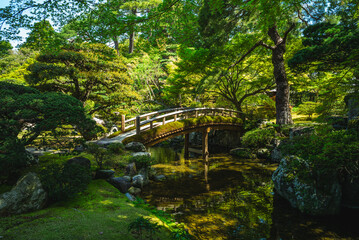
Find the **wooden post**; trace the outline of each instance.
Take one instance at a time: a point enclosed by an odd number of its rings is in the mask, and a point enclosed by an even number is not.
[[[151,121],[150,124],[150,129],[153,129],[153,121]]]
[[[177,121],[177,114],[175,114],[174,117],[174,121]]]
[[[121,131],[124,132],[125,130],[125,116],[123,113],[121,116]]]
[[[212,110],[212,116],[215,116],[215,110]]]
[[[164,125],[166,121],[166,117],[164,117],[163,120],[163,125]]]
[[[204,162],[204,163],[208,163],[209,152],[208,151],[208,133],[210,132],[210,128],[205,128],[202,134],[202,155]]]
[[[185,145],[184,157],[185,159],[189,159],[189,133],[188,133],[186,134],[185,135],[185,140],[184,147]]]
[[[136,122],[135,120],[136,130],[136,135],[139,135],[140,133],[140,116],[136,116]]]
[[[195,114],[196,119],[198,116],[198,111],[196,109]]]
[[[149,120],[150,118],[150,116],[148,116],[147,115],[146,120]]]

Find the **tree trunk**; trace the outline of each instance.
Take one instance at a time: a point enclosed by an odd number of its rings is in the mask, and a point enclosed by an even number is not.
[[[282,39],[279,34],[275,26],[269,29],[268,34],[271,38],[275,44],[275,46],[272,50],[272,61],[274,69],[274,75],[276,82],[277,89],[276,96],[276,123],[280,125],[291,124],[293,123],[289,103],[290,87],[287,79],[285,67],[284,62],[284,54],[286,50],[286,39]]]
[[[129,54],[132,54],[134,50],[134,42],[135,36],[134,25],[136,24],[133,24],[131,30],[129,38]],[[137,9],[133,9],[132,12],[132,13],[135,17],[137,13]]]
[[[115,50],[116,48],[117,55],[119,55],[119,46],[118,37],[116,36],[115,35],[113,39]]]

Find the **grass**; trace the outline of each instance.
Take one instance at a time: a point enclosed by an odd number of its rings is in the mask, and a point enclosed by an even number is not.
[[[86,191],[78,195],[73,199],[55,204],[45,209],[30,213],[7,217],[0,218],[0,235],[3,239],[20,240],[40,239],[45,240],[55,240],[59,239],[66,240],[71,240],[76,239],[80,240],[103,239],[109,240],[114,239],[127,239],[125,240],[137,239],[136,236],[128,232],[128,227],[131,222],[141,216],[148,218],[152,221],[157,222],[161,222],[154,214],[145,209],[136,207],[122,194],[114,187],[103,180],[93,180]],[[158,239],[170,239],[170,232],[163,225],[157,235]]]
[[[195,118],[191,118],[174,122],[168,123],[155,128],[144,132],[139,135],[135,135],[125,139],[123,141],[124,144],[135,141],[140,142],[145,142],[149,139],[151,139],[161,135],[165,133],[177,130],[189,128],[190,127],[203,125],[207,123],[232,123],[241,124],[242,120],[238,118],[218,116],[200,116],[202,117]]]

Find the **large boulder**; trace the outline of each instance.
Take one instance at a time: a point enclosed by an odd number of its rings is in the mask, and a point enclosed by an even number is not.
[[[127,181],[127,179],[122,177],[118,177],[116,178],[111,178],[107,180],[109,183],[115,187],[120,190],[121,193],[126,193],[131,186],[131,183]]]
[[[34,173],[30,172],[19,180],[13,189],[9,192],[0,195],[0,215],[19,214],[31,211],[38,210],[44,207],[47,199],[47,194],[44,189],[38,176]]]
[[[341,200],[342,194],[340,185],[336,177],[320,176],[314,177],[307,161],[295,156],[287,156],[282,159],[276,171],[273,173],[272,178],[276,190],[279,195],[288,200],[293,207],[299,209],[301,212],[312,215],[331,215],[338,214],[340,210]]]
[[[271,151],[269,149],[265,148],[261,148],[257,150],[256,155],[258,158],[263,159],[270,159],[271,157]]]
[[[142,143],[138,142],[131,142],[125,145],[125,149],[128,150],[136,152],[145,152],[146,150],[146,148]]]
[[[144,179],[143,175],[139,175],[141,174],[134,176],[132,179],[132,184],[134,187],[143,188],[144,184]]]
[[[114,176],[115,172],[116,171],[110,170],[97,170],[96,172],[95,179],[105,179],[112,178]]]
[[[283,152],[282,154],[281,150],[278,147],[274,148],[271,152],[271,161],[274,163],[279,163],[283,157]]]
[[[314,127],[293,127],[295,128],[290,128],[289,131],[289,135],[290,139],[292,139],[297,136],[310,135],[314,133]]]
[[[127,165],[125,169],[125,175],[127,175],[131,177],[137,174],[136,165],[135,163],[131,163]]]
[[[85,168],[85,169],[89,169],[91,168],[91,164],[90,160],[84,157],[76,157],[69,159],[66,163],[67,166],[72,164],[76,164],[81,166]]]

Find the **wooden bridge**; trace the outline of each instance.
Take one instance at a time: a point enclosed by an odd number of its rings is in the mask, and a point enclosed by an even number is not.
[[[200,150],[191,149],[189,146],[189,132],[202,132],[202,153],[204,158],[208,160],[208,134],[211,129],[231,130],[236,131],[241,131],[243,126],[241,120],[236,117],[241,113],[233,109],[218,108],[173,108],[149,113],[137,116],[126,120],[125,114],[121,116],[121,134],[111,139],[113,141],[126,143],[132,141],[139,141],[146,145],[147,147],[152,146],[167,139],[180,135],[185,135],[185,157],[188,157],[190,149],[198,154]],[[202,116],[211,116],[210,120],[202,122],[200,121]],[[172,126],[168,123],[173,123],[178,122],[175,126]],[[161,126],[168,124],[169,128],[161,127]]]

